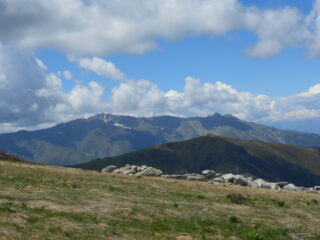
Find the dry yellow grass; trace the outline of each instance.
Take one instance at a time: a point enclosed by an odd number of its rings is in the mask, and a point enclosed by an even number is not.
[[[290,239],[301,234],[307,237],[299,239],[320,239],[319,235],[320,231],[320,195],[316,194],[248,188],[244,187],[217,185],[200,182],[190,182],[159,178],[153,178],[116,175],[46,166],[0,161],[0,239],[176,239],[183,236],[194,239]],[[248,200],[241,204],[232,203],[226,196],[233,193],[240,194]]]

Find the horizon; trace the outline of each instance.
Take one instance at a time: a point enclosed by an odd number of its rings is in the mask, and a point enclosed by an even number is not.
[[[38,127],[34,129],[28,129],[22,128],[15,131],[10,132],[6,132],[0,133],[0,135],[3,134],[9,134],[18,132],[44,130],[55,127],[61,124],[65,124],[69,122],[80,120],[89,120],[97,116],[104,115],[108,115],[120,117],[144,118],[154,118],[169,117],[186,119],[191,118],[206,118],[213,117],[216,115],[218,115],[222,117],[232,117],[237,119],[238,120],[243,121],[248,123],[252,123],[280,130],[295,132],[301,133],[312,134],[320,136],[320,134],[313,132],[295,130],[270,126],[271,125],[257,123],[253,121],[247,121],[239,118],[231,114],[225,114],[223,115],[219,113],[215,113],[210,115],[204,116],[184,116],[167,115],[147,116],[138,116],[122,114],[106,113],[97,113],[89,116],[85,116],[69,120],[64,122],[54,123],[52,125],[44,126],[40,128]],[[225,137],[225,136],[220,135],[216,135],[216,136]],[[210,132],[209,135],[211,134]]]
[[[203,117],[215,113],[234,116],[242,120],[287,130],[320,134],[320,1],[276,0],[259,1],[239,0],[187,0],[182,2],[177,0],[129,0],[103,2],[96,0],[55,0],[51,1],[31,0],[26,3],[18,0],[6,1],[0,0],[0,94],[0,133],[14,132],[22,129],[31,130],[41,129],[72,120],[96,115],[100,112],[141,117],[173,115],[179,117]]]

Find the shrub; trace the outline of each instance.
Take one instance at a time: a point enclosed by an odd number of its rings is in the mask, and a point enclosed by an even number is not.
[[[228,194],[227,194],[226,198],[230,200],[231,202],[237,204],[241,204],[245,202],[248,199],[241,194],[239,193],[230,193]]]
[[[235,216],[230,216],[229,218],[229,222],[232,223],[238,223],[239,221],[239,219]]]
[[[245,233],[244,240],[264,240],[264,238],[262,234],[257,232],[250,232],[246,234]]]
[[[284,207],[286,203],[284,200],[280,200],[276,199],[278,200],[274,200],[275,204],[280,207]]]
[[[200,194],[197,194],[196,197],[196,199],[203,200],[201,199],[205,199],[205,196]]]
[[[308,200],[307,205],[311,206],[316,205],[318,204],[318,200],[314,199],[313,199],[309,201]]]

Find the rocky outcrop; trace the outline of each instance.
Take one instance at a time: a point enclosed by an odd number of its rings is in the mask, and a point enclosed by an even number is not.
[[[113,172],[116,168],[117,170],[117,166],[113,165],[110,165],[106,167],[101,170],[102,173],[109,172]]]
[[[135,174],[137,176],[160,176],[164,173],[160,170],[155,168],[149,167],[145,168],[147,169],[142,170],[142,171]]]
[[[145,176],[160,176],[164,173],[159,169],[158,169],[144,165],[141,166],[133,165],[126,164],[124,167],[118,168],[116,166],[112,165],[106,167],[101,170],[102,173],[108,172],[118,174],[128,175]]]
[[[216,177],[216,172],[212,170],[203,170],[202,173],[207,179],[212,179]]]
[[[254,177],[237,174],[228,173],[226,174],[218,173],[213,170],[203,170],[201,174],[194,173],[178,174],[169,175],[165,174],[159,169],[155,168],[145,165],[140,166],[127,164],[123,167],[118,168],[113,165],[108,166],[102,169],[101,172],[111,172],[115,174],[119,174],[141,176],[148,176],[159,177],[184,180],[193,181],[197,181],[208,182],[213,184],[236,185],[248,187],[257,188],[276,190],[284,190],[304,192],[313,193],[320,193],[320,186],[311,187],[311,188],[298,187],[291,183],[285,182],[271,182],[261,179],[255,179]]]
[[[207,181],[207,179],[204,175],[200,174],[192,173],[190,174],[185,174],[183,175],[186,180],[193,181]]]
[[[320,193],[320,186],[316,186],[311,188],[298,187],[291,183],[285,182],[269,182],[262,179],[256,179],[253,177],[249,177],[237,174],[228,173],[226,174],[217,173],[212,170],[203,170],[201,174],[195,174],[173,175],[162,175],[162,177],[167,178],[181,179],[199,181],[206,181],[213,184],[237,185],[255,188],[259,188],[277,190],[286,190],[303,192],[314,193]],[[191,177],[185,177],[189,175]]]

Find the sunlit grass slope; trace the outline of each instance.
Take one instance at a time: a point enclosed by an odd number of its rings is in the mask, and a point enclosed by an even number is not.
[[[102,174],[95,172],[34,165],[13,161],[0,161],[0,239],[102,239],[135,239],[139,240],[164,239],[242,239],[250,240],[271,239],[320,239],[320,195],[303,193],[274,191],[233,186],[214,185],[207,183],[180,181],[167,179]]]

